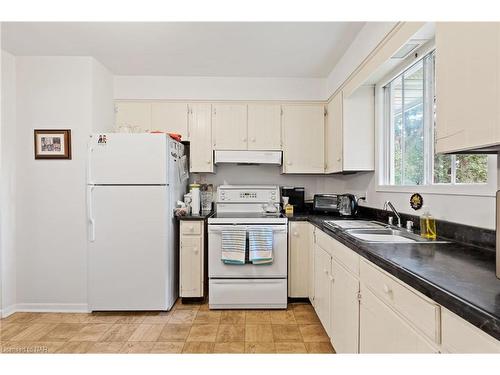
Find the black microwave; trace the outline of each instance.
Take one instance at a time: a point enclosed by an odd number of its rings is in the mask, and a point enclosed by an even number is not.
[[[338,213],[339,195],[337,194],[315,194],[313,200],[313,210],[320,212],[333,212]]]

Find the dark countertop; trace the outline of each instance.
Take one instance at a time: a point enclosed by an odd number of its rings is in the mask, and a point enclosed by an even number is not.
[[[391,244],[383,244],[365,243],[347,235],[341,230],[331,230],[323,225],[325,220],[339,219],[338,217],[324,216],[309,214],[297,214],[288,221],[308,221],[357,253],[433,300],[500,341],[500,280],[495,277],[495,252],[466,244],[455,242],[446,243],[412,244],[405,243]]]
[[[214,215],[214,211],[202,211],[201,210],[200,215],[192,215],[180,216],[176,218],[181,221],[186,220],[205,220],[209,218],[213,213]]]

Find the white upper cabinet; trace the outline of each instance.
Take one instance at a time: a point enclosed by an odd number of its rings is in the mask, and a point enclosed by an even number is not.
[[[151,128],[151,102],[146,102],[117,101],[115,104],[115,126],[116,130],[120,131],[120,127],[128,127],[135,132],[144,131],[149,131]]]
[[[437,23],[436,28],[436,152],[441,153],[449,153],[477,149],[500,144],[500,113],[499,109],[500,93],[500,23],[474,22],[455,22],[453,23]]]
[[[189,121],[190,147],[190,154],[189,158],[190,166],[190,172],[214,172],[213,160],[212,137],[212,106],[209,104],[189,104]]]
[[[306,104],[302,105],[282,105],[283,161],[283,173],[298,173],[302,174],[313,173],[324,173],[325,169],[324,162],[324,147],[325,109],[323,104]]]
[[[247,150],[247,104],[214,104],[212,109],[213,111],[212,117],[213,131],[213,145],[215,150]]]
[[[343,104],[342,93],[340,90],[332,99],[328,104],[327,109],[327,119],[325,131],[325,173],[333,173],[342,172],[343,166]]]
[[[153,102],[151,109],[151,130],[156,130],[181,134],[183,140],[188,140],[188,103],[164,102]]]
[[[281,150],[281,106],[278,104],[248,104],[248,150]]]
[[[370,86],[362,86],[352,93],[349,97],[345,97],[343,92],[338,92],[328,104],[328,114],[325,132],[326,137],[325,144],[326,173],[365,171],[370,171],[374,170],[375,147],[374,142],[374,121],[375,117],[374,98],[374,88]]]

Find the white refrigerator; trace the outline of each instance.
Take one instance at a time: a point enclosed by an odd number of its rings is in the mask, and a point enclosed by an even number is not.
[[[88,247],[88,298],[90,311],[119,310],[170,310],[178,295],[178,231],[173,211],[176,201],[182,199],[187,187],[187,176],[184,146],[164,134],[146,134],[107,133],[91,135],[88,151],[87,185]]]

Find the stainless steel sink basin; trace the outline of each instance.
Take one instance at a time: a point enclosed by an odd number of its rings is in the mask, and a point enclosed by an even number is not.
[[[375,221],[363,220],[329,220],[325,221],[325,225],[331,228],[348,230],[349,229],[363,229],[382,228],[386,225]]]
[[[432,240],[423,238],[416,234],[403,230],[391,228],[381,228],[379,229],[349,229],[345,230],[345,233],[361,241],[369,243],[445,243],[448,241]]]

